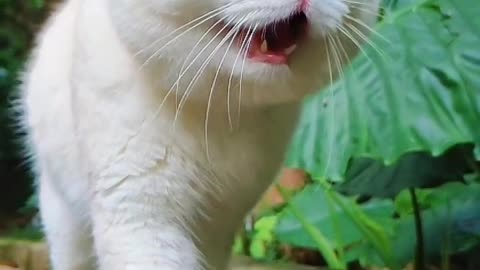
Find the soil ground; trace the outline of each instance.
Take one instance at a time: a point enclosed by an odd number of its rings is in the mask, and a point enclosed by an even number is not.
[[[45,244],[41,243],[24,241],[2,240],[0,238],[0,270],[48,270],[48,253]],[[276,264],[262,264],[245,257],[236,257],[233,261],[231,270],[314,270],[318,270],[322,268],[316,268],[296,265]]]

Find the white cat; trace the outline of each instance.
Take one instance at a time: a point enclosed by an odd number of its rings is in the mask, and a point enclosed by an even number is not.
[[[38,180],[41,212],[54,270],[175,270],[226,269],[230,255],[232,240],[245,215],[268,186],[281,163],[284,151],[294,127],[302,97],[330,82],[336,64],[355,53],[354,45],[347,36],[360,38],[374,22],[379,0],[68,0],[52,17],[42,34],[25,76],[21,102],[23,124],[28,134],[28,143]]]

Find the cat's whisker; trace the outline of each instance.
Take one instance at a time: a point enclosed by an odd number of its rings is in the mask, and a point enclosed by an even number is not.
[[[356,27],[353,24],[347,23],[346,26],[356,34],[365,42],[375,50],[381,57],[385,59],[385,53],[373,42],[367,37]]]
[[[336,113],[335,111],[336,105],[334,97],[333,80],[332,68],[331,64],[332,64],[330,56],[330,51],[333,51],[333,58],[338,74],[340,80],[343,83],[342,79],[344,76],[342,61],[338,53],[337,49],[337,45],[335,41],[329,33],[326,40],[328,44],[326,45],[327,51],[327,59],[330,69],[330,84],[331,86],[328,91],[330,91],[330,100],[328,101],[331,108],[331,121],[332,127],[329,129],[332,133],[331,137],[331,141],[329,144],[329,149],[326,166],[326,170],[328,170],[333,156],[334,143],[336,127],[336,120],[335,122]]]
[[[231,130],[233,130],[233,123],[231,113],[231,104],[230,100],[231,94],[231,86],[232,84],[234,71],[236,67],[238,60],[239,60],[242,53],[246,53],[248,52],[243,52],[244,48],[247,43],[248,38],[252,29],[251,26],[247,29],[245,37],[242,41],[242,43],[239,49],[236,57],[233,64],[232,70],[229,77],[227,91],[227,107],[228,121],[230,129]]]
[[[343,71],[344,64],[341,56],[338,49],[339,49],[340,45],[338,45],[335,39],[330,35],[328,35],[328,39],[330,44],[330,47],[333,51],[334,62],[336,66],[337,71],[339,75],[339,79],[342,80],[344,77],[344,69]]]
[[[362,6],[371,7],[371,4],[370,3],[366,3],[357,1],[345,0],[341,0],[346,3],[358,5]]]
[[[337,25],[337,29],[351,41],[362,53],[365,57],[367,57],[370,62],[372,62],[371,58],[370,57],[363,48],[363,47],[355,37],[350,33],[341,25]]]
[[[253,29],[248,39],[248,43],[246,47],[242,63],[241,71],[240,75],[238,101],[238,109],[237,107],[238,113],[238,121],[237,119],[238,126],[240,125],[241,115],[241,108],[242,92],[243,88],[242,87],[243,78],[243,74],[247,56],[250,49],[251,43],[252,41],[257,28],[258,28],[259,24],[256,24]]]
[[[153,114],[151,118],[152,121],[154,119],[160,114],[161,110],[168,99],[173,90],[183,77],[186,73],[188,70],[198,58],[198,55],[187,68],[177,79],[174,83],[166,93],[161,102]],[[228,26],[225,26],[225,27],[221,29],[209,43],[206,47],[220,34],[220,32],[224,30]],[[145,119],[142,123],[140,130],[146,125],[147,119]],[[207,29],[207,33],[214,29],[212,28],[208,30]],[[199,55],[206,49],[206,48],[199,53]]]
[[[227,55],[230,50],[233,43],[235,41],[238,34],[241,26],[249,17],[247,16],[235,25],[234,27],[229,33],[233,32],[233,36],[230,42],[227,47],[225,52],[221,60],[217,69],[213,80],[208,98],[205,116],[204,130],[205,142],[207,158],[210,162],[209,146],[208,139],[208,125],[213,94],[216,84],[220,70],[225,60]]]
[[[180,81],[183,77],[193,65],[196,61],[201,55],[208,47],[221,33],[224,30],[229,26],[226,25],[218,31],[214,36],[205,46],[190,63],[185,69],[178,77],[177,79],[170,88],[167,92],[167,93],[163,99],[156,112],[154,118],[158,115],[162,107],[173,90],[174,88],[175,90]],[[207,33],[214,29],[213,27],[208,30],[207,29]],[[180,107],[181,102],[180,100],[180,104],[177,106]],[[176,121],[176,116],[175,119]]]
[[[209,28],[201,37],[192,48],[188,54],[183,62],[179,72],[178,77],[175,83],[174,82],[174,86],[176,86],[176,99],[179,91],[180,81],[184,74],[185,74],[186,70],[185,68],[187,64],[190,57],[191,57],[195,50],[210,32],[222,22],[225,18],[223,18]],[[231,23],[236,18],[234,18],[225,24],[227,25]],[[180,104],[176,104],[176,108],[178,105]]]
[[[329,70],[330,88],[334,87],[333,86],[333,74],[331,62],[330,50],[327,41],[327,39],[324,40],[324,41],[326,52],[328,66]],[[333,96],[332,94],[331,99]],[[328,39],[328,34],[327,37]]]
[[[343,85],[344,83],[343,79],[345,77],[345,73],[344,71],[346,66],[345,60],[350,63],[350,60],[347,54],[342,54],[342,48],[344,49],[343,45],[337,35],[333,37],[331,36],[330,36],[332,44],[333,44],[334,51],[334,55],[337,60],[334,61],[337,63],[337,69],[339,72],[339,77]],[[341,57],[343,55],[345,58]]]
[[[348,5],[352,8],[370,15],[373,15],[377,17],[383,18],[384,16],[379,12],[373,9],[372,8],[370,4],[352,1],[350,1],[342,0],[346,3],[351,5]]]
[[[230,30],[205,60],[199,69],[193,77],[187,87],[180,101],[179,106],[175,114],[174,123],[177,119],[193,88],[194,83],[198,80],[199,76],[203,73],[208,64],[216,53],[225,43],[232,35],[232,30]],[[199,52],[197,56],[187,68],[187,71],[193,64],[209,46],[226,28],[227,26],[221,29],[203,49]]]
[[[214,18],[224,10],[222,10],[217,13],[213,14],[202,20],[193,26],[180,33],[173,38],[165,44],[163,45],[157,50],[149,57],[143,62],[139,69],[141,70],[146,66],[155,58],[159,56],[164,49],[171,45],[177,40],[194,29],[200,26],[206,22]],[[219,23],[223,20],[218,20]]]
[[[377,31],[360,20],[354,17],[347,14],[346,13],[345,17],[354,22],[358,24],[366,29],[371,33],[378,37],[390,45],[391,45],[391,41]]]
[[[133,56],[137,56],[142,54],[147,50],[156,45],[160,42],[166,39],[180,31],[201,20],[202,20],[201,24],[202,23],[216,16],[222,12],[226,11],[225,10],[233,5],[233,3],[229,3],[218,8],[212,10],[200,16],[195,18],[173,30],[173,31],[164,36],[161,37],[157,39],[147,46],[146,46],[140,50],[133,54],[135,55]],[[209,17],[206,19],[204,18]]]
[[[351,65],[351,61],[349,56],[344,46],[343,45],[343,44],[338,35],[335,35],[335,40],[337,41],[338,47],[339,47],[341,52],[342,52],[344,58],[348,63],[348,65]]]
[[[152,121],[157,118],[161,111],[161,110],[163,107],[174,88],[175,84],[178,84],[179,80],[183,77],[183,75],[187,72],[185,71],[169,90],[167,92],[163,98],[161,103],[159,105],[155,111],[152,115],[150,119]],[[137,132],[132,138],[136,137],[138,133],[140,133],[145,127],[149,123],[149,119],[147,118],[143,120]],[[220,32],[227,27],[225,26]],[[130,144],[129,143],[129,141],[128,141],[126,145]],[[215,37],[219,35],[219,33],[217,33],[217,35]],[[213,38],[211,42],[213,42],[214,39]]]
[[[330,91],[329,96],[330,100],[324,102],[329,102],[333,101],[334,96],[333,91],[333,82],[334,82],[331,56],[330,47],[328,41],[330,34],[327,34],[326,39],[324,40],[327,57],[327,61],[329,70],[329,74],[330,86],[327,91]],[[332,115],[331,122],[334,127],[335,124],[335,117],[334,110],[332,107]],[[327,156],[331,157],[330,156],[332,145],[329,145],[330,149],[329,150],[329,155]],[[327,158],[327,163],[326,168],[328,168],[329,164],[329,159],[331,158]],[[333,127],[328,130],[334,130]],[[328,107],[328,103],[327,104]]]

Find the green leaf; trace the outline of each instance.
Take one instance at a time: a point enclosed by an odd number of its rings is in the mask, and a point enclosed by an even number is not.
[[[457,183],[453,183],[434,190],[429,190],[426,201],[431,200],[430,208],[421,212],[423,226],[426,257],[430,259],[434,259],[439,257],[443,254],[451,254],[467,250],[476,245],[480,244],[480,185],[476,184],[472,185],[465,185]],[[416,241],[414,219],[412,215],[401,217],[395,224],[394,233],[390,235],[396,259],[399,263],[404,264],[411,262],[415,252]],[[379,257],[371,244],[364,242],[363,245],[359,245],[352,249],[347,256],[352,257],[356,256],[362,260],[364,264],[381,266]]]
[[[425,152],[417,152],[409,153],[401,157],[395,164],[388,166],[379,161],[367,158],[358,158],[351,161],[346,174],[346,181],[337,186],[337,190],[343,193],[354,195],[363,195],[379,197],[393,197],[403,190],[408,188],[421,187],[431,187],[440,185],[450,181],[463,179],[463,175],[470,171],[467,159],[473,159],[472,147],[469,145],[462,145],[454,148],[439,157],[433,157],[429,154]]]
[[[32,3],[33,7],[37,8],[38,9],[42,8],[42,6],[43,8],[45,4],[44,0],[32,0]]]
[[[307,222],[311,224],[323,234],[334,248],[343,248],[353,243],[361,240],[364,237],[355,224],[348,215],[337,205],[333,205],[329,211],[329,204],[326,192],[321,186],[315,184],[308,187],[294,197],[290,203],[297,209],[301,210]],[[281,242],[301,247],[316,248],[316,245],[309,234],[304,229],[302,225],[290,211],[285,211],[281,213],[276,230],[277,239]],[[394,211],[393,202],[386,200],[375,200],[360,206],[366,215],[381,224],[388,224],[391,220]],[[353,202],[347,198],[340,196],[340,198],[347,206],[352,207]],[[338,234],[340,234],[341,243],[338,243]],[[332,222],[335,218],[336,222]]]
[[[394,200],[396,213],[401,217],[410,216],[414,214],[414,208],[411,195],[408,189],[399,193]],[[434,191],[428,190],[424,190],[416,189],[416,194],[419,205],[421,210],[429,208],[433,205],[429,202],[429,194]]]
[[[237,235],[234,240],[233,246],[232,249],[232,253],[238,255],[243,255],[245,249],[244,248],[243,238],[242,237]]]
[[[480,186],[476,186],[464,186],[463,192],[459,193],[451,193],[447,200],[443,200],[443,204],[422,212],[422,220],[424,228],[424,234],[426,255],[431,258],[439,256],[443,253],[451,253],[463,251],[476,244],[480,243],[478,236],[478,232],[476,237],[469,228],[473,229],[480,224]],[[415,244],[415,238],[414,221],[412,217],[401,219],[398,225],[396,233],[393,239],[394,245],[398,259],[403,262],[408,262],[413,256]]]
[[[38,228],[34,226],[30,226],[20,229],[14,229],[10,231],[4,232],[4,238],[7,239],[23,240],[36,241],[43,241],[44,237],[43,233],[40,228]]]
[[[476,0],[423,0],[406,9],[398,10],[388,15],[376,29],[388,42],[372,35],[372,42],[384,53],[382,57],[371,45],[364,48],[365,54],[358,57],[345,72],[344,78],[322,92],[306,101],[302,117],[288,155],[287,164],[291,167],[304,168],[316,179],[344,180],[348,165],[352,158],[369,158],[381,160],[388,165],[398,160],[406,153],[414,151],[426,151],[437,157],[456,144],[480,142],[478,123],[480,116],[480,35],[480,2]]]
[[[249,248],[249,252],[252,257],[258,260],[273,260],[276,256],[276,251],[275,247],[276,241],[274,235],[274,229],[276,225],[277,221],[277,216],[264,216],[257,221],[254,226],[254,229],[252,234],[251,241]]]

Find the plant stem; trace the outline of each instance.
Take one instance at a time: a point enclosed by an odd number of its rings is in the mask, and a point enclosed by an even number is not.
[[[424,270],[425,268],[424,257],[424,238],[422,222],[419,204],[418,201],[415,190],[414,188],[409,188],[409,192],[410,194],[414,212],[416,231],[417,244],[416,247],[415,270]]]
[[[334,250],[331,246],[326,237],[317,228],[307,221],[305,217],[294,205],[289,203],[288,205],[289,209],[292,213],[299,221],[315,243],[316,243],[317,247],[322,254],[329,267],[330,268],[336,270],[343,270],[347,269],[345,264],[340,260]],[[276,186],[282,196],[286,202],[290,201],[289,195],[284,188],[277,184]]]
[[[362,234],[374,247],[385,264],[392,270],[397,270],[401,269],[397,262],[394,258],[391,247],[391,242],[387,235],[386,231],[377,223],[373,219],[369,218],[355,202],[348,204],[342,199],[341,195],[333,191],[330,193],[333,200],[348,216]],[[331,191],[331,186],[325,181],[319,179],[319,184],[324,188],[325,192]]]
[[[334,229],[335,236],[337,244],[338,258],[343,262],[344,260],[344,247],[343,242],[342,235],[339,229],[340,228],[339,221],[335,212],[335,203],[333,197],[332,191],[330,190],[325,189],[324,192],[326,196],[328,206],[329,214],[331,217],[332,224],[332,228]]]

